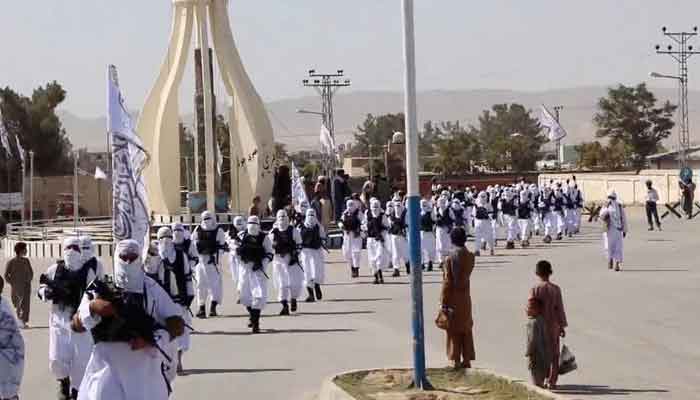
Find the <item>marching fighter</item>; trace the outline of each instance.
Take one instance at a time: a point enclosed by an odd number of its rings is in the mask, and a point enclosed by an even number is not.
[[[510,187],[506,187],[499,201],[498,207],[503,217],[504,223],[506,230],[506,249],[514,249],[515,247],[514,242],[516,238],[517,234],[518,223],[516,215],[516,199]]]
[[[193,275],[194,250],[191,241],[184,238],[184,227],[179,223],[173,223],[172,228],[162,227],[157,231],[158,243],[158,254],[162,264],[162,278],[158,280],[167,293],[175,303],[182,307],[182,318],[187,325],[191,325],[191,315],[190,308],[194,298]],[[189,328],[178,338],[176,347],[177,353],[177,374],[183,374],[182,354],[189,350],[191,342]]]
[[[346,207],[341,216],[341,220],[338,224],[339,228],[343,230],[343,239],[342,252],[346,262],[350,265],[351,277],[355,278],[359,277],[359,272],[361,260],[361,254],[363,242],[361,235],[361,227],[363,223],[362,219],[363,215],[353,199],[346,200]]]
[[[530,198],[530,192],[524,188],[519,194],[519,200],[516,211],[517,215],[517,221],[520,232],[520,238],[521,248],[529,247],[530,243],[529,241],[530,237],[530,228],[531,218],[533,214],[533,207]]]
[[[73,399],[77,396],[90,355],[93,342],[92,337],[84,332],[78,332],[71,330],[71,322],[77,311],[88,284],[98,278],[97,263],[84,263],[81,254],[81,241],[77,238],[66,238],[63,242],[63,259],[50,266],[45,274],[40,276],[40,284],[38,292],[39,298],[45,302],[51,302],[52,306],[49,316],[49,368],[59,382],[58,399],[63,400]]]
[[[326,234],[324,228],[318,222],[315,210],[308,208],[304,222],[300,227],[300,231],[302,240],[302,246],[300,259],[304,270],[305,282],[308,294],[305,302],[312,302],[322,299],[322,293],[321,286],[325,281],[325,258],[323,252],[325,249]]]
[[[207,318],[206,307],[207,300],[210,300],[210,305],[209,316],[214,317],[218,316],[217,307],[223,301],[223,284],[221,272],[218,265],[221,253],[228,251],[228,246],[224,230],[217,225],[214,215],[208,211],[204,211],[201,215],[201,223],[195,230],[192,235],[192,240],[195,244],[199,257],[199,261],[195,268],[196,294],[197,302],[199,309],[196,316],[199,318]]]
[[[235,250],[241,270],[241,274],[239,278],[241,304],[245,306],[249,314],[249,327],[252,328],[252,333],[259,333],[261,312],[267,304],[268,296],[267,290],[269,277],[266,272],[268,264],[273,260],[273,251],[272,244],[268,236],[261,231],[259,218],[255,216],[249,216],[247,222],[246,230],[239,233],[239,240],[236,244]]]
[[[398,198],[394,200],[393,213],[388,216],[389,220],[389,227],[392,261],[394,271],[392,276],[396,277],[400,276],[399,268],[403,263],[405,266],[406,274],[410,274],[410,265],[408,255],[407,232],[407,211],[401,200]]]
[[[421,251],[423,268],[427,265],[427,271],[433,271],[433,262],[438,262],[436,250],[436,240],[434,231],[436,222],[436,214],[432,207],[430,201],[426,199],[422,199],[420,202],[421,211],[420,220]]]
[[[291,225],[286,211],[282,209],[277,212],[275,225],[269,234],[274,252],[273,265],[274,275],[279,291],[278,299],[282,305],[282,309],[279,314],[284,316],[290,314],[290,303],[291,305],[291,312],[296,312],[298,307],[297,300],[301,295],[304,279],[304,272],[299,260],[299,250],[301,246],[301,235],[298,229]]]
[[[605,231],[603,235],[604,248],[605,248],[607,255],[609,269],[613,269],[614,266],[615,271],[620,271],[623,260],[623,241],[626,236],[628,229],[627,217],[622,204],[618,201],[616,192],[612,189],[608,195],[608,203],[600,210],[600,217],[605,225]]]
[[[368,263],[373,274],[374,278],[374,284],[383,284],[384,282],[382,271],[386,264],[389,257],[387,253],[386,242],[388,237],[387,233],[389,225],[388,219],[382,210],[380,202],[375,198],[370,199],[370,209],[366,211],[365,220],[365,224],[363,228],[367,235],[367,247]]]
[[[453,227],[455,219],[454,214],[449,204],[448,196],[442,194],[437,200],[437,204],[436,217],[437,217],[435,234],[436,240],[436,251],[438,256],[440,269],[442,269],[444,261],[451,254],[452,248],[450,233]]]
[[[491,204],[489,201],[489,195],[484,191],[478,193],[475,203],[474,214],[475,255],[480,257],[481,250],[485,250],[488,246],[491,255],[494,255],[494,241],[493,230],[491,222],[493,212]]]
[[[78,395],[77,400],[166,400],[171,392],[170,382],[164,370],[170,356],[168,350],[174,340],[183,334],[185,325],[181,315],[183,310],[175,304],[159,284],[145,275],[141,258],[141,247],[135,240],[122,240],[115,249],[114,282],[94,281],[89,287],[80,304],[77,315],[73,320],[73,329],[77,331],[89,330],[95,342]]]

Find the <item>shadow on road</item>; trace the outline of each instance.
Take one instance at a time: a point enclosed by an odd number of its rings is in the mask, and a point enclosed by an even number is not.
[[[331,299],[323,300],[323,302],[368,302],[387,301],[391,301],[394,299],[390,298],[361,298],[357,299],[347,298],[345,299]]]
[[[663,389],[631,389],[615,388],[605,385],[559,385],[555,391],[556,394],[571,395],[590,395],[588,396],[596,395],[625,395],[649,393],[667,393],[670,391]]]
[[[355,332],[358,330],[352,329],[295,329],[265,329],[263,328],[260,334],[285,334],[283,333],[296,334],[321,333],[340,333]],[[216,331],[198,331],[192,332],[192,336],[246,336],[253,335],[249,330],[235,331],[222,331],[218,330]]]
[[[184,376],[195,375],[218,374],[241,373],[253,373],[276,372],[288,372],[295,371],[292,369],[276,369],[272,368],[270,369],[186,369],[184,372]]]
[[[334,312],[328,311],[330,312],[300,312],[296,314],[299,315],[311,315],[309,316],[317,315],[321,316],[330,315],[348,315],[369,314],[373,314],[376,312],[374,311],[340,311]]]
[[[689,269],[648,269],[638,268],[634,269],[626,268],[622,268],[622,272],[689,272]]]

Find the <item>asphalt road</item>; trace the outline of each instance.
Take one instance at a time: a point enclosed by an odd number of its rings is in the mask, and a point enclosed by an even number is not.
[[[537,238],[530,249],[498,250],[496,256],[479,258],[471,280],[478,367],[493,369],[513,377],[528,377],[524,356],[524,308],[529,288],[535,283],[534,264],[538,259],[549,259],[554,265],[553,280],[562,287],[570,326],[566,340],[578,358],[579,370],[560,379],[561,391],[576,399],[700,399],[697,389],[700,361],[699,321],[700,299],[700,263],[698,255],[699,222],[668,221],[663,232],[647,232],[641,214],[632,211],[632,231],[625,243],[626,260],[623,273],[608,272],[604,262],[598,225],[587,225],[580,236],[543,246]],[[196,322],[192,351],[184,358],[188,375],[177,379],[173,398],[292,400],[313,399],[324,377],[349,369],[411,365],[410,290],[407,277],[386,279],[387,285],[374,286],[365,268],[361,280],[351,280],[338,252],[331,253],[328,264],[329,284],[324,287],[326,298],[315,304],[301,303],[299,315],[278,318],[279,304],[269,304],[262,317],[263,335],[249,335],[245,308],[235,304],[232,284],[226,279],[224,317]],[[47,305],[34,301],[30,329],[24,332],[28,350],[22,398],[26,399],[54,399],[55,383],[48,370]],[[437,308],[441,277],[438,271],[424,275],[427,359],[430,367],[446,366],[443,333],[432,325]],[[47,266],[48,261],[34,261],[36,274]]]

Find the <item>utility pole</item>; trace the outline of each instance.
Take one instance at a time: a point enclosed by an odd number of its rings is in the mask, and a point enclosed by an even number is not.
[[[679,127],[679,140],[678,145],[680,169],[687,166],[687,155],[690,145],[688,109],[688,69],[687,62],[690,57],[695,54],[700,54],[700,52],[693,50],[693,46],[688,44],[689,40],[698,35],[698,27],[694,27],[692,32],[669,32],[666,27],[662,27],[662,33],[667,37],[674,41],[680,47],[676,48],[669,44],[664,50],[658,43],[655,47],[657,54],[667,54],[677,61],[679,70],[679,76],[675,78],[679,79],[679,87],[680,107],[681,113]]]
[[[33,202],[33,189],[34,167],[34,151],[29,150],[30,167],[30,171],[29,194],[29,225],[32,226],[33,224],[33,213],[34,209]]]
[[[564,159],[563,161],[564,154],[563,149],[561,143],[561,139],[556,140],[557,154],[557,161],[558,168],[560,171],[562,166]],[[565,107],[562,105],[557,105],[553,107],[555,114],[555,118],[558,124],[559,122],[560,124],[560,111]]]

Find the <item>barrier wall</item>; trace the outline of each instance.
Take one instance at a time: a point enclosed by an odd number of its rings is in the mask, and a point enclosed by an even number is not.
[[[672,203],[680,200],[680,193],[678,184],[679,170],[643,170],[639,174],[629,173],[575,173],[576,181],[584,196],[585,202],[602,202],[606,200],[609,190],[614,189],[622,202],[626,205],[644,205],[647,190],[645,183],[648,179],[652,181],[652,186],[658,191],[660,204]],[[541,174],[538,180],[540,184],[549,183],[550,179],[564,181],[571,178],[572,174],[556,174]],[[700,196],[700,187],[696,187],[695,197]],[[697,176],[700,171],[695,170],[693,176]]]

